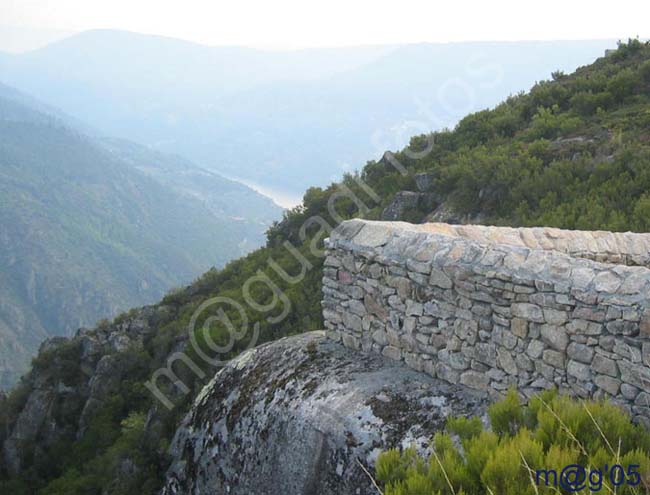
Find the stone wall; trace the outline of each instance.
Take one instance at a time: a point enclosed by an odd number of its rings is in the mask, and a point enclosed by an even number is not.
[[[637,420],[650,426],[650,268],[650,235],[567,231],[543,228],[525,229],[437,224],[414,225],[403,223],[354,220],[342,223],[328,239],[323,284],[323,314],[329,337],[351,348],[379,353],[444,380],[496,394],[514,386],[525,396],[554,386],[577,397],[609,397],[628,408]]]

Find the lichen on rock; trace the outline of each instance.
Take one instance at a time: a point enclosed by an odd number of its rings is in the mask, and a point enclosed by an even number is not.
[[[233,494],[333,495],[345,493],[376,494],[371,481],[358,463],[371,468],[380,451],[398,445],[415,445],[424,452],[432,435],[443,428],[448,415],[482,415],[488,402],[485,395],[437,380],[380,356],[356,353],[326,339],[324,332],[310,332],[255,348],[240,356],[218,372],[198,397],[176,433],[171,449],[173,460],[162,495],[198,493],[204,495],[228,493]]]

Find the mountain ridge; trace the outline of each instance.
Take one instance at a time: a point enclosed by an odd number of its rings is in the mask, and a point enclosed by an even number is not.
[[[41,113],[49,107],[27,107],[33,100],[4,86],[0,90],[0,189],[2,193],[0,212],[2,255],[1,273],[4,304],[0,309],[0,326],[3,338],[0,344],[0,385],[9,387],[24,370],[45,335],[68,335],[81,326],[91,325],[101,318],[111,317],[136,303],[153,302],[172,287],[191,280],[211,266],[219,266],[259,245],[264,231],[281,212],[271,201],[243,186],[213,174],[186,184],[187,192],[172,188],[175,171],[168,172],[166,181],[137,168],[145,164],[155,171],[160,163],[177,164],[180,159],[150,152],[134,144],[139,154],[131,164],[115,151],[121,149],[113,143],[112,152],[103,142],[69,126],[74,121],[61,114]],[[200,186],[212,188],[200,198],[192,197],[191,190]],[[181,166],[195,173],[201,169],[186,161]]]
[[[282,51],[258,51],[251,49],[207,47],[167,38],[161,41],[140,34],[107,32],[81,34],[57,45],[14,58],[0,67],[7,80],[113,136],[133,139],[162,151],[179,153],[213,171],[298,195],[310,185],[324,186],[370,156],[376,158],[386,149],[398,149],[407,144],[409,135],[456,124],[466,113],[494,105],[508,95],[523,90],[555,69],[572,70],[615,45],[612,41],[570,41],[562,42],[421,44]],[[493,67],[500,68],[502,77],[497,81]]]

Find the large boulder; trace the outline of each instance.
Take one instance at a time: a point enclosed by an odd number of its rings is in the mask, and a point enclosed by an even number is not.
[[[198,397],[177,431],[171,448],[172,464],[168,472],[163,494],[298,495],[378,494],[362,465],[371,472],[378,453],[386,448],[413,444],[426,452],[431,435],[442,428],[448,415],[472,415],[485,413],[485,396],[437,380],[382,357],[354,352],[326,339],[324,332],[311,332],[258,347],[243,354],[219,371]]]

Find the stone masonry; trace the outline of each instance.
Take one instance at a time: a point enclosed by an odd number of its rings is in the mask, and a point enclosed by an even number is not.
[[[439,378],[496,395],[514,386],[525,396],[553,387],[577,397],[606,397],[628,409],[636,420],[650,426],[650,234],[568,231],[549,228],[508,228],[352,220],[342,223],[328,239],[323,282],[323,314],[329,337],[350,348],[379,353]]]

